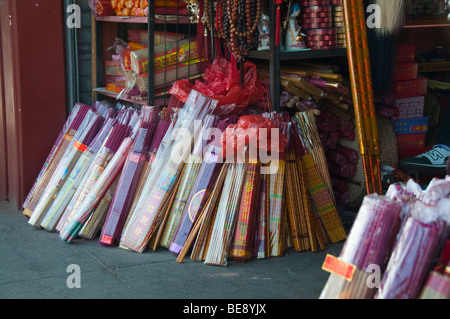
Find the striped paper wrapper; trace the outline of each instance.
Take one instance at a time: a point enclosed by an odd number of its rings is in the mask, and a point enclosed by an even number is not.
[[[53,159],[54,156],[59,147],[65,133],[67,133],[73,122],[78,115],[78,113],[82,113],[86,114],[86,113],[89,108],[89,106],[80,103],[76,103],[74,107],[68,117],[54,144],[45,161],[37,177],[22,206],[25,209],[36,187]]]
[[[241,199],[234,236],[229,253],[229,258],[236,261],[241,262],[249,261],[252,257],[255,234],[255,223],[258,206],[260,179],[260,172],[261,164],[256,160],[252,160],[248,163]]]
[[[88,114],[77,132],[72,140],[71,146],[67,149],[57,168],[51,178],[45,190],[35,208],[28,222],[29,224],[39,228],[42,220],[61,189],[62,185],[63,185],[82,154],[87,148],[87,146],[92,140],[102,124],[104,119],[89,110]]]
[[[410,216],[404,228],[390,258],[379,289],[376,298],[381,299],[416,299],[420,296],[421,290],[426,280],[430,266],[437,248],[443,236],[447,224],[441,220],[428,224],[426,224]]]
[[[119,178],[118,176],[106,193],[103,197],[98,205],[92,213],[84,224],[79,233],[79,237],[86,239],[92,239],[96,238],[100,231],[106,218],[109,208],[114,197],[115,192],[117,188]]]
[[[152,129],[145,128],[141,128],[132,150],[129,154],[123,168],[113,200],[107,213],[106,220],[103,226],[99,242],[104,245],[118,245],[122,231],[129,209],[134,191],[135,191],[139,177],[142,171],[146,156],[147,151],[150,145],[150,141],[154,132],[154,125]]]
[[[159,150],[146,183],[141,196],[145,196],[144,204],[140,208],[139,201],[136,207],[137,211],[133,213],[128,223],[123,232],[119,247],[135,251],[141,253],[145,250],[155,230],[163,220],[162,209],[170,193],[181,173],[189,154],[185,149],[192,147],[193,139],[199,132],[195,132],[196,125],[194,125],[195,120],[202,120],[208,114],[212,114],[218,102],[194,91],[192,91],[183,109],[181,110],[174,129],[175,139],[171,139],[170,143],[161,152]],[[191,133],[194,132],[193,136],[185,132]]]
[[[233,163],[235,164],[230,164],[224,184],[213,226],[204,262],[206,265],[227,266],[228,264],[228,253],[235,227],[236,220],[245,177],[246,167],[246,163]]]
[[[62,216],[67,206],[68,206],[85,175],[92,163],[101,146],[107,138],[116,120],[112,118],[108,118],[96,136],[87,149],[81,155],[73,169],[44,217],[41,223],[41,227],[48,231],[55,231],[56,227]]]
[[[65,227],[60,231],[60,238],[68,243],[71,243],[79,233],[84,224],[95,209],[114,181],[122,169],[132,145],[133,140],[127,136],[121,144],[118,150],[114,154],[110,162],[106,163],[100,176],[86,195],[80,206],[75,212],[73,217]]]

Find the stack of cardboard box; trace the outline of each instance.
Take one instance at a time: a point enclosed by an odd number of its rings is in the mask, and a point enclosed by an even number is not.
[[[402,46],[398,46],[393,75],[393,91],[395,95],[394,114],[392,121],[397,140],[399,160],[407,157],[416,156],[428,150],[425,144],[426,135],[428,131],[428,118],[424,116],[425,95],[427,94],[427,85],[428,79],[423,77],[418,77],[418,64],[415,60],[415,53],[416,47],[413,45],[406,45]]]

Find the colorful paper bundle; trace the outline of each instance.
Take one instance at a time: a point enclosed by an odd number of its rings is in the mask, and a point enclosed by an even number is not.
[[[236,261],[241,262],[249,261],[252,257],[253,253],[253,247],[255,236],[255,229],[256,215],[258,207],[260,180],[260,173],[261,163],[256,159],[249,159],[246,172],[236,224],[236,227],[229,251],[229,258]]]
[[[107,213],[106,220],[103,226],[99,242],[104,245],[118,245],[122,231],[131,203],[132,197],[136,189],[140,174],[141,174],[148,149],[156,127],[156,122],[150,122],[139,129],[137,137],[124,165],[113,200]]]
[[[24,209],[23,214],[28,217],[30,217],[32,213],[47,185],[51,177],[56,169],[62,158],[65,152],[69,146],[74,135],[80,126],[85,116],[90,108],[89,106],[81,105],[81,107],[77,113],[75,117],[67,131],[63,136],[56,150],[54,155],[45,172],[39,180],[34,189],[32,194],[29,199],[28,203]]]
[[[122,169],[127,156],[132,145],[133,141],[130,137],[125,137],[122,143],[118,143],[123,139],[116,140],[112,145],[105,145],[113,154],[112,159],[106,163],[103,163],[104,166],[100,166],[102,170],[100,177],[94,182],[92,187],[87,190],[85,197],[75,211],[73,217],[64,228],[60,231],[60,238],[67,243],[71,243],[76,237],[85,223],[88,219],[110,187]]]
[[[217,181],[218,176],[222,169],[223,163],[221,156],[221,147],[220,143],[221,137],[216,135],[213,140],[204,151],[205,151],[202,163],[185,206],[184,206],[179,225],[169,249],[173,253],[178,254],[183,247],[189,235],[191,229],[200,213],[203,209]],[[217,125],[217,132],[223,133],[227,125],[235,123],[235,119],[231,117],[221,121]]]
[[[426,224],[410,216],[407,222],[394,249],[381,282],[376,298],[381,299],[417,299],[425,282],[429,269],[437,247],[441,240],[447,224],[443,220],[438,220],[430,224]]]
[[[228,266],[228,253],[234,231],[244,181],[246,170],[246,163],[234,163],[229,166],[227,174],[218,206],[206,254],[204,263],[207,265]]]
[[[36,187],[49,165],[52,160],[54,155],[60,144],[62,140],[64,135],[68,130],[81,108],[85,108],[86,112],[89,107],[80,103],[76,103],[74,106],[54,143],[51,150],[48,155],[37,177],[22,206],[25,209],[30,199],[33,194]]]
[[[204,161],[203,154],[207,140],[205,138],[208,131],[215,126],[216,117],[208,114],[203,121],[203,126],[199,135],[197,136],[192,154],[190,154],[180,178],[180,185],[168,214],[167,219],[160,243],[162,247],[168,248],[171,252],[178,253],[181,249],[183,245],[179,245],[176,249],[172,244],[186,206],[200,170]],[[195,216],[194,212],[192,210],[189,215],[190,219],[194,220]],[[202,198],[201,197],[196,199],[198,200]]]
[[[94,239],[98,234],[101,230],[110,206],[115,194],[118,185],[119,175],[112,184],[95,209],[84,224],[79,233],[79,238],[90,239]]]
[[[98,152],[91,166],[87,172],[80,186],[72,200],[66,208],[65,212],[63,214],[64,219],[62,218],[58,224],[57,229],[61,234],[65,228],[67,233],[67,227],[87,197],[90,196],[92,189],[97,181],[101,176],[125,137],[127,133],[128,127],[127,125],[118,123],[114,126],[108,139]]]
[[[425,286],[420,295],[420,299],[450,299],[450,276],[441,274],[437,272],[432,271],[428,277]]]
[[[61,219],[65,221],[67,216],[63,217],[64,212],[74,196],[77,199],[76,192],[82,184],[82,181],[85,176],[87,177],[86,173],[90,167],[94,159],[101,147],[105,142],[112,129],[116,123],[117,119],[109,117],[106,121],[95,138],[91,143],[88,148],[80,157],[76,165],[62,187],[61,190],[49,209],[41,223],[41,227],[48,231],[55,231]]]
[[[68,148],[51,178],[47,186],[29,219],[29,224],[39,228],[42,220],[46,214],[78,160],[89,144],[95,136],[103,123],[104,118],[89,110],[80,127],[72,139],[71,144]]]
[[[136,207],[137,211],[133,213],[126,227],[123,232],[119,247],[142,253],[148,244],[154,231],[159,225],[163,218],[161,211],[182,170],[183,166],[187,159],[193,143],[193,137],[192,133],[195,127],[194,120],[202,120],[207,114],[211,114],[218,102],[194,91],[190,95],[176,122],[174,129],[175,137],[179,140],[175,141],[172,139],[162,152],[158,152],[147,181],[150,191],[141,194],[146,198],[144,205],[140,208],[139,202]]]

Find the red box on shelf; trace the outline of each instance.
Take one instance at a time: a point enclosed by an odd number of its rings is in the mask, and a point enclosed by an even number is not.
[[[404,81],[394,81],[393,89],[396,99],[399,99],[411,97],[422,96],[427,94],[427,90],[428,78],[417,78],[419,79]]]
[[[418,96],[416,97],[412,97],[401,99],[396,99],[393,107],[394,113],[393,119],[419,118],[424,116],[424,112],[425,100],[425,96]]]
[[[398,149],[412,148],[416,147],[425,147],[426,133],[421,133],[423,134],[408,134],[396,135]]]
[[[430,150],[430,148],[428,147],[422,146],[418,146],[416,147],[412,147],[400,149],[398,151],[398,157],[399,161],[405,158],[414,157],[424,153]]]
[[[418,73],[418,68],[419,64],[417,63],[399,63],[394,65],[393,80],[396,81],[401,81],[412,80],[417,79]]]
[[[415,45],[399,45],[401,46],[397,46],[397,50],[395,58],[395,63],[402,63],[413,62],[415,61],[416,47]]]

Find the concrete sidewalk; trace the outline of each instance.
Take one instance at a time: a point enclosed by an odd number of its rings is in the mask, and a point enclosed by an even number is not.
[[[240,264],[230,261],[228,267],[209,266],[202,263],[190,261],[189,254],[182,264],[177,263],[175,255],[162,248],[155,252],[147,251],[142,254],[117,248],[103,247],[95,240],[75,240],[73,244],[68,244],[59,239],[58,234],[36,229],[27,223],[28,219],[6,202],[0,202],[0,298],[5,299],[56,299],[192,299],[317,299],[329,276],[321,268],[327,253],[338,257],[344,243],[329,245],[327,250],[317,253],[308,252],[298,253],[292,249],[288,249],[285,256],[259,260],[254,259],[248,263]],[[81,288],[68,288],[67,281],[72,272],[68,272],[68,266],[76,263],[80,268]]]

